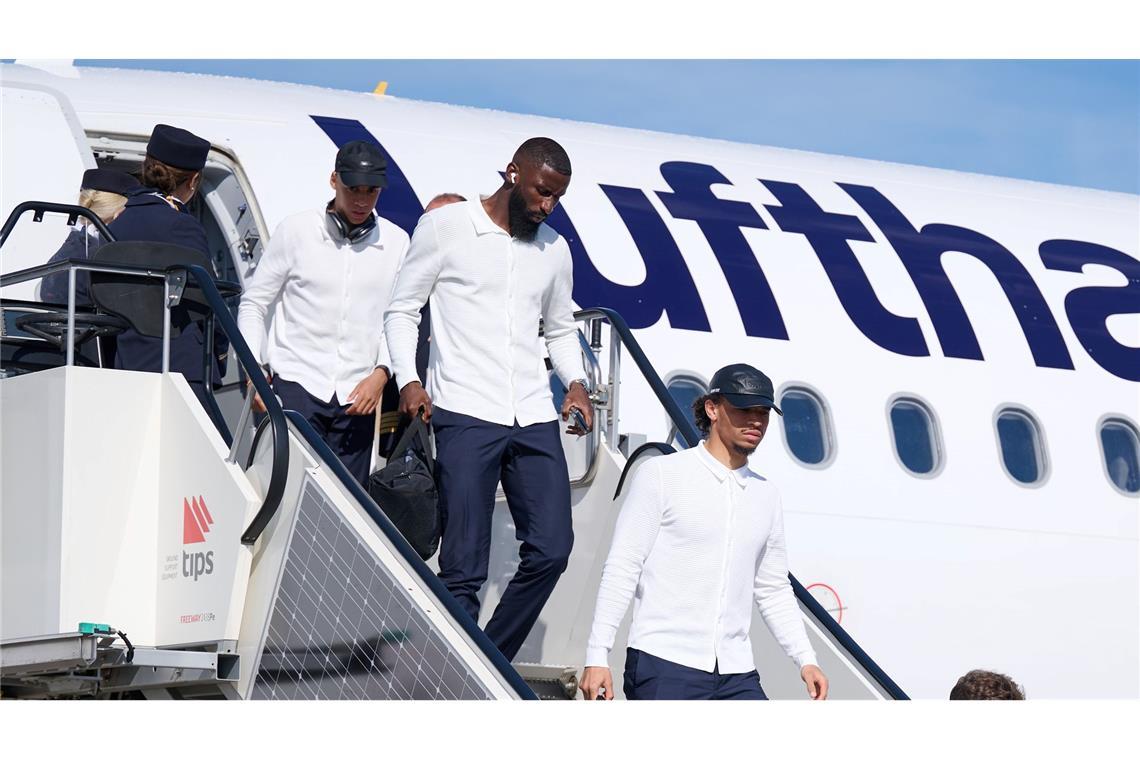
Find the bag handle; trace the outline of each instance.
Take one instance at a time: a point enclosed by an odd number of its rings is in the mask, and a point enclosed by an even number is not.
[[[410,424],[393,449],[388,461],[394,461],[403,456],[414,441],[419,443],[419,448],[424,454],[429,471],[434,475],[434,459],[432,453],[428,434],[427,425],[423,418],[424,410],[421,406],[419,412]]]

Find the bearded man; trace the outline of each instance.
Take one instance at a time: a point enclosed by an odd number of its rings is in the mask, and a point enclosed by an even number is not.
[[[462,607],[478,622],[480,603],[478,594],[487,577],[496,485],[501,481],[521,544],[518,568],[484,630],[508,660],[517,654],[565,568],[573,542],[568,474],[557,421],[577,409],[591,428],[593,417],[573,315],[571,255],[566,241],[544,222],[568,188],[572,170],[565,150],[552,139],[537,136],[522,143],[505,169],[503,184],[491,195],[447,205],[424,214],[417,225],[385,317],[385,330],[400,394],[400,411],[429,418],[435,431],[442,531],[438,575]],[[418,377],[415,361],[420,309],[430,303],[431,340],[426,378]],[[568,390],[560,410],[555,410],[542,352],[543,339],[555,371]],[[567,432],[585,434],[576,423]]]

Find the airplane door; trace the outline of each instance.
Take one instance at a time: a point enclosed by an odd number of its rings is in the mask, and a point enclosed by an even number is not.
[[[216,272],[221,279],[244,283],[251,274],[264,246],[264,226],[250,188],[236,163],[227,156],[215,151],[211,155],[205,168],[201,196],[220,234],[223,245],[216,246],[213,255]]]
[[[97,166],[74,110],[63,94],[46,87],[5,82],[0,86],[3,127],[0,131],[0,220],[6,220],[15,206],[27,200],[76,203],[83,171]],[[2,272],[10,272],[45,263],[62,243],[69,230],[62,215],[49,215],[39,224],[33,223],[30,213],[16,227],[6,242],[0,260]],[[3,298],[35,300],[39,282],[15,284],[3,290]]]

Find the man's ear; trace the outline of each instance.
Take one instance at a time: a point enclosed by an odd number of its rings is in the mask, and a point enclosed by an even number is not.
[[[711,423],[716,421],[718,411],[715,402],[711,399],[706,399],[704,404],[706,415]]]
[[[334,170],[330,175],[329,183],[331,188],[335,190],[336,188],[336,173]]]
[[[519,166],[512,161],[506,168],[506,179],[507,183],[513,185],[517,183],[519,175]]]

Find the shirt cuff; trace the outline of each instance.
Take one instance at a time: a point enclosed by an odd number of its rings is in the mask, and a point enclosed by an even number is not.
[[[592,646],[587,648],[584,667],[609,667],[609,649],[602,647],[596,647]]]
[[[812,665],[818,667],[818,663],[814,651],[809,649],[807,652],[799,654],[793,658],[799,670],[801,670],[808,665]]]

